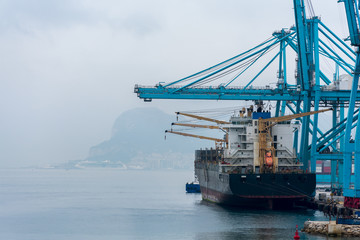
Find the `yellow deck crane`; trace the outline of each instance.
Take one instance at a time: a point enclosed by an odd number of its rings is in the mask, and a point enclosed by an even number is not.
[[[179,132],[174,131],[170,130],[166,130],[165,133],[169,133],[185,136],[197,138],[202,139],[208,140],[215,141],[216,148],[222,147],[221,146],[222,143],[226,143],[226,140],[222,139],[215,138],[209,137],[198,135],[191,134]]]
[[[185,113],[180,112],[176,112],[177,115],[181,115],[190,117],[201,120],[207,121],[214,122],[218,124],[230,124],[229,122],[213,119],[201,116]]]
[[[217,148],[221,148],[221,144],[225,142],[227,148],[228,145],[228,133],[226,132],[225,136],[225,140],[216,138],[209,137],[198,135],[191,134],[173,131],[171,130],[166,130],[165,133],[170,133],[185,136],[191,137],[208,140],[215,141],[215,144]],[[194,118],[197,119],[207,121],[214,122],[218,124],[229,124],[229,122],[213,119],[196,115],[185,113],[180,112],[176,112],[177,115],[181,115]],[[199,128],[218,129],[223,130],[222,128],[218,126],[206,125],[193,124],[179,123],[172,123],[172,125],[183,126],[188,127]]]
[[[172,123],[172,125],[183,126],[188,127],[201,128],[216,129],[220,129],[220,127],[219,126],[205,125],[192,124],[180,123]]]
[[[265,119],[259,118],[258,121],[258,125],[259,131],[258,129],[259,143],[259,154],[260,172],[264,172],[269,171],[276,172],[278,165],[278,160],[275,156],[275,150],[272,138],[271,132],[271,128],[280,122],[287,121],[298,118],[311,115],[328,111],[332,110],[331,108],[322,110],[296,114],[278,117],[269,118]]]

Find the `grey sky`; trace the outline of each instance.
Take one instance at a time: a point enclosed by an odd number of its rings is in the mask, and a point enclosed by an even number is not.
[[[90,147],[108,138],[110,134],[110,129],[116,117],[124,111],[132,108],[145,106],[158,107],[168,112],[172,112],[183,109],[203,108],[227,106],[236,104],[229,102],[201,102],[175,101],[169,106],[169,101],[154,101],[149,104],[137,99],[133,91],[134,84],[153,85],[159,82],[169,82],[188,75],[243,51],[270,37],[273,31],[294,25],[292,0],[260,0],[246,1],[230,0],[226,1],[214,0],[157,0],[153,1],[135,0],[72,1],[68,0],[0,0],[0,51],[2,56],[0,66],[1,81],[0,96],[0,107],[2,115],[0,122],[0,146],[1,156],[0,167],[37,165],[85,158]],[[346,37],[347,31],[343,6],[335,0],[312,0],[315,10],[327,25],[331,27],[342,37]]]

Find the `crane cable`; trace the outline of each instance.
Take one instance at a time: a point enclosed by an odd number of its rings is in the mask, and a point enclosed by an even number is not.
[[[234,57],[232,58],[234,59],[224,61],[224,62],[216,66],[208,68],[209,69],[200,72],[190,77],[184,78],[183,80],[179,80],[178,83],[182,83],[187,82],[205,75],[211,72],[213,72],[219,69],[236,61],[240,58],[242,58],[248,56],[254,52],[261,46],[268,42],[272,43],[270,42],[276,39],[270,40],[273,38],[271,37],[270,37],[261,43],[256,47],[255,47],[249,51]]]
[[[313,6],[311,0],[307,0],[307,4],[310,17],[312,18],[316,16]]]
[[[193,87],[200,86],[205,84],[216,80],[222,77],[237,71],[237,70],[242,69],[249,65],[255,61],[260,57],[258,56],[264,56],[278,46],[278,44],[276,44],[268,48],[264,49],[264,51],[260,52],[249,60],[239,65],[219,73],[214,76],[207,78],[193,85]]]
[[[266,49],[262,52],[259,52],[259,53],[248,60],[229,69],[222,71],[218,73],[214,76],[207,78],[193,85],[193,87],[199,86],[216,80],[224,76],[234,72],[247,66],[257,59],[258,55],[262,54],[270,49]],[[274,47],[270,48],[273,49],[273,48]]]

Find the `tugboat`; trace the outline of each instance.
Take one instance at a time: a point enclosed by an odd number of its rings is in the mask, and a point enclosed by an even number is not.
[[[189,193],[199,193],[201,192],[200,187],[200,185],[196,175],[195,176],[195,180],[191,182],[186,183],[186,192]]]
[[[272,118],[270,111],[263,111],[260,106],[255,113],[252,106],[247,109],[243,108],[238,114],[231,117],[229,122],[220,121],[185,113],[177,113],[186,116],[209,121],[216,122],[218,126],[213,126],[173,123],[173,125],[208,128],[222,129],[225,133],[224,139],[219,139],[172,131],[166,132],[216,141],[215,149],[195,150],[195,173],[198,177],[203,200],[226,205],[268,208],[269,209],[277,208],[292,207],[295,201],[300,201],[313,196],[315,192],[316,182],[316,175],[305,171],[300,168],[304,165],[299,161],[293,148],[293,132],[298,130],[300,123],[290,121],[297,118],[331,110],[329,109]]]

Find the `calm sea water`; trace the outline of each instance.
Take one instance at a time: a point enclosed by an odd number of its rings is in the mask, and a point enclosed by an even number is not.
[[[23,169],[19,170],[11,170],[0,170],[0,239],[13,240],[60,240],[127,239],[162,239],[166,240],[181,239],[207,240],[260,239],[293,239],[296,224],[302,227],[305,220],[325,220],[321,212],[309,210],[281,211],[246,210],[224,208],[216,205],[203,202],[200,194],[185,194],[185,183],[193,179],[193,171],[125,171],[114,169],[58,170]],[[300,233],[301,239],[337,239],[316,236]]]

